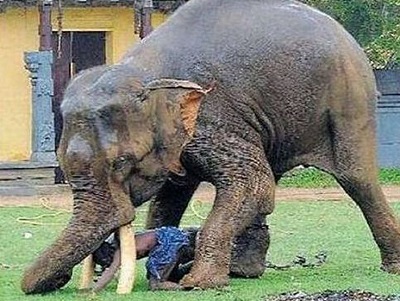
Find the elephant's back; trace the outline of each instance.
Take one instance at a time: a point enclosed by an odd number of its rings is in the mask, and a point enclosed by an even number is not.
[[[288,147],[294,145],[306,135],[318,130],[322,133],[326,119],[326,111],[335,97],[338,87],[337,78],[346,78],[340,83],[347,92],[356,86],[350,82],[352,76],[355,83],[362,83],[371,94],[374,89],[373,77],[367,60],[362,50],[355,40],[331,17],[297,1],[275,0],[191,0],[174,14],[167,22],[156,30],[141,43],[133,48],[121,62],[129,64],[142,72],[144,81],[159,77],[187,79],[206,86],[216,82],[216,92],[203,105],[203,124],[213,123],[214,113],[218,112],[218,120],[224,120],[224,126],[232,128],[243,123],[240,118],[246,117],[246,123],[255,125],[262,120],[270,120],[267,131],[282,137]],[[256,116],[255,110],[261,111],[263,116]],[[231,116],[242,116],[236,119]]]
[[[350,51],[342,45],[344,41],[358,52],[359,46],[334,19],[316,10],[297,1],[277,0],[191,0],[174,14],[168,21],[156,30],[140,44],[132,48],[121,62],[133,62],[136,67],[152,71],[154,75],[192,77],[197,73],[201,76],[208,71],[216,76],[237,71],[244,73],[249,72],[254,76],[254,69],[276,68],[274,62],[279,62],[281,69],[286,67],[290,68],[303,67],[307,64],[310,71],[315,64],[325,64],[327,59],[331,59],[342,51]]]

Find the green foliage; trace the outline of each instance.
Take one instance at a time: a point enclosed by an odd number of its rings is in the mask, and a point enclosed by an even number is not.
[[[296,169],[286,174],[282,178],[279,182],[279,186],[285,187],[302,188],[320,188],[337,187],[338,185],[334,178],[328,174],[321,171],[315,168],[309,168],[305,169],[301,168],[300,169]],[[400,185],[400,169],[392,168],[382,168],[379,173],[379,180],[380,184],[387,185]]]
[[[268,300],[266,296],[294,291],[313,292],[328,290],[361,289],[383,294],[399,293],[400,289],[399,276],[386,274],[380,270],[380,255],[359,209],[351,202],[278,202],[275,212],[268,219],[271,232],[271,245],[268,259],[276,264],[288,264],[299,254],[314,262],[313,256],[323,250],[327,255],[327,262],[319,268],[296,268],[280,271],[269,269],[260,279],[232,279],[230,288],[219,290],[180,292],[147,292],[144,262],[139,261],[134,292],[127,296],[115,295],[116,281],[112,282],[105,290],[97,295],[88,295],[77,291],[80,270],[79,266],[75,271],[73,279],[66,288],[55,293],[43,295],[24,296],[20,289],[20,282],[23,271],[42,250],[52,242],[68,221],[69,213],[38,220],[52,225],[32,225],[17,223],[17,217],[32,217],[55,212],[39,208],[0,208],[1,229],[0,236],[2,243],[0,247],[0,301],[21,300],[39,301],[106,300],[150,300],[154,301],[229,300],[233,301],[246,300]],[[201,224],[203,221],[189,211],[185,216],[185,224]],[[196,209],[202,215],[206,215],[212,204],[196,204]],[[400,215],[400,203],[391,203],[396,212]],[[143,220],[145,213],[141,209],[138,213],[139,222]],[[33,235],[29,238],[24,234],[28,232]]]
[[[400,66],[400,0],[353,0],[349,1],[345,0],[300,0],[303,2],[317,8],[330,15],[342,24],[356,39],[365,49],[367,54],[375,68],[390,68],[396,66]]]

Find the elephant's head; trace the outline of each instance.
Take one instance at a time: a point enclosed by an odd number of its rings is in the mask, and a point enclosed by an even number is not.
[[[144,85],[121,66],[96,68],[78,76],[67,89],[62,106],[64,125],[61,142],[58,152],[60,163],[72,189],[74,201],[72,218],[57,240],[46,250],[40,256],[33,265],[26,270],[22,282],[22,288],[25,293],[40,293],[55,290],[66,284],[71,277],[73,267],[98,248],[105,238],[120,227],[129,223],[134,219],[135,207],[152,198],[166,180],[168,172],[180,170],[180,157],[181,149],[193,133],[200,102],[206,91],[196,84],[186,81],[167,79],[156,80]]]

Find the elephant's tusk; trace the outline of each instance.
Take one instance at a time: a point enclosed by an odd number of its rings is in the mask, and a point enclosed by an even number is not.
[[[91,287],[94,275],[94,266],[93,255],[91,254],[84,259],[83,263],[82,274],[80,282],[80,289],[85,290],[83,289],[88,289]]]
[[[93,292],[98,292],[108,285],[108,284],[113,278],[120,266],[121,262],[121,252],[118,248],[115,252],[113,260],[110,266],[103,272],[101,276],[95,284],[93,288]]]
[[[132,231],[132,226],[129,224],[124,226],[120,227],[119,232],[120,243],[121,257],[121,267],[118,285],[117,288],[117,294],[127,294],[132,291],[135,273],[136,255],[136,249],[135,238]]]

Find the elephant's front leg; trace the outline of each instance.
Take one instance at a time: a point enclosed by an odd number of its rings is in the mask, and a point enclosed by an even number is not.
[[[146,229],[152,229],[164,226],[178,226],[191,198],[193,195],[199,184],[198,180],[187,176],[183,177],[173,174],[172,174],[150,205],[147,218]]]
[[[260,213],[264,216],[273,211],[273,205],[275,182],[271,170],[262,150],[252,145],[241,145],[240,148],[235,147],[225,148],[223,154],[213,153],[210,168],[217,167],[211,173],[217,176],[213,179],[217,190],[217,194],[212,210],[198,236],[193,267],[190,273],[182,279],[181,286],[188,288],[213,288],[227,285],[231,255],[233,238],[243,232],[245,228],[251,224]],[[241,149],[241,154],[236,155],[233,151]],[[224,158],[229,158],[229,162],[223,162]],[[226,154],[231,150],[233,154]]]

